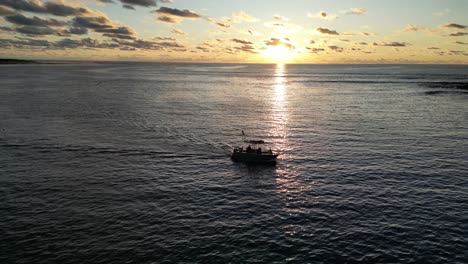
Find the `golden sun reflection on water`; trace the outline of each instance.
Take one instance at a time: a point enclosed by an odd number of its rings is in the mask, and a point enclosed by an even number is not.
[[[278,194],[288,200],[296,196],[300,193],[308,191],[312,188],[314,184],[309,182],[306,186],[297,178],[302,174],[292,162],[294,158],[294,148],[289,138],[290,134],[289,127],[290,120],[288,94],[290,94],[287,77],[287,65],[283,64],[277,64],[275,70],[273,86],[274,91],[272,101],[271,119],[273,124],[272,134],[277,152],[279,149],[280,155],[278,158],[279,162],[276,167],[276,189]],[[294,229],[295,227],[284,226],[285,235],[292,236],[302,231]],[[299,215],[304,213],[302,210],[285,208],[286,213],[290,215]]]
[[[287,80],[285,75],[286,71],[286,66],[283,64],[277,64],[275,69],[274,86],[274,96],[272,99],[272,112],[271,116],[273,127],[272,131],[272,135],[275,140],[276,147],[280,149],[283,152],[288,147],[287,140],[287,130],[288,116],[287,93]]]

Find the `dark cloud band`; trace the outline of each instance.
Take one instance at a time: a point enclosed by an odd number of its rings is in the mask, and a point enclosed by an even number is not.
[[[190,11],[186,9],[182,10],[176,9],[177,8],[160,7],[159,9],[155,10],[155,12],[164,15],[173,16],[183,18],[201,18],[201,16],[200,15]]]
[[[86,8],[79,7],[75,7],[68,5],[64,3],[56,2],[49,2],[43,3],[39,1],[31,0],[0,0],[0,5],[8,7],[18,11],[24,11],[28,12],[46,14],[50,14],[58,16],[62,16],[83,15],[92,13],[92,11]]]
[[[31,18],[25,16],[21,14],[15,14],[17,15],[7,16],[4,19],[11,23],[19,25],[30,26],[41,27],[56,26],[54,27],[64,26],[67,24],[65,21],[61,21],[56,19],[43,19],[35,16]]]

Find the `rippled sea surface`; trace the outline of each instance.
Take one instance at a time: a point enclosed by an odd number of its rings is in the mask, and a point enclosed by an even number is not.
[[[121,63],[0,66],[0,263],[468,263],[468,66],[374,65],[261,65]],[[229,157],[231,147],[243,144],[242,129],[248,138],[264,139],[269,147],[281,153],[276,166],[250,166],[232,162]]]

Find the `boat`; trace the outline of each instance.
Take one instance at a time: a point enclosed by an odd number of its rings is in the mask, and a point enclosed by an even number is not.
[[[273,153],[270,148],[268,151],[264,151],[260,148],[254,149],[250,147],[250,144],[246,149],[242,148],[234,148],[232,153],[231,158],[234,161],[248,163],[264,163],[262,164],[269,163],[275,163],[277,158],[279,154],[277,154]]]
[[[246,143],[257,144],[264,144],[265,142],[265,141],[260,139],[258,140],[245,140]]]

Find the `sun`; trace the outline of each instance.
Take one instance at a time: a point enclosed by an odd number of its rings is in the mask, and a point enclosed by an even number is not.
[[[269,46],[261,52],[261,54],[268,58],[271,62],[280,63],[284,63],[290,61],[294,58],[295,54],[295,52],[289,48],[285,46],[281,45],[276,45],[278,46]]]

